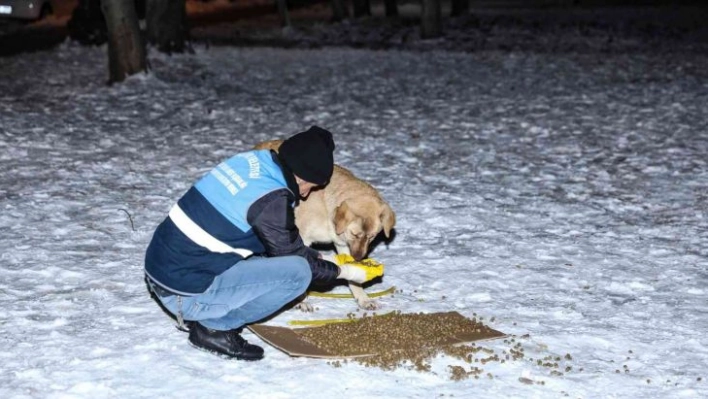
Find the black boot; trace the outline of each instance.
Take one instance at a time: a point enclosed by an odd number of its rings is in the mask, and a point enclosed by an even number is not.
[[[258,346],[250,344],[240,336],[240,330],[235,330],[221,331],[208,329],[196,321],[190,326],[189,335],[189,342],[196,347],[218,354],[241,360],[259,360],[263,358],[263,349]]]

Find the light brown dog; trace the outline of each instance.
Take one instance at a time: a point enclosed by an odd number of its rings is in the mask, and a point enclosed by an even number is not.
[[[337,252],[351,254],[357,261],[365,258],[369,251],[369,246],[376,236],[382,232],[388,240],[391,236],[391,232],[395,224],[395,213],[386,201],[384,201],[376,189],[341,166],[335,165],[331,180],[324,188],[312,191],[295,209],[295,223],[305,244],[309,246],[314,243],[333,244]],[[376,309],[378,306],[376,302],[368,297],[361,286],[350,282],[349,287],[359,306],[365,309]],[[269,149],[277,151],[283,140],[272,140],[257,144],[254,149]]]

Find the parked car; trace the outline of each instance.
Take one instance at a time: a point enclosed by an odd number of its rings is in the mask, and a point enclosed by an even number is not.
[[[5,17],[29,20],[35,20],[40,19],[52,13],[53,11],[50,0],[0,0],[0,17]]]

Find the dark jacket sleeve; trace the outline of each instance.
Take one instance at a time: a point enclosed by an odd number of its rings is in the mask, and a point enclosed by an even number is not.
[[[289,190],[284,189],[272,192],[261,198],[252,204],[248,211],[247,218],[255,233],[259,237],[266,249],[267,256],[271,257],[291,255],[303,256],[308,262],[312,271],[313,282],[320,283],[330,283],[337,279],[339,268],[333,263],[320,258],[317,251],[304,245],[294,221],[294,211],[291,205],[293,201],[292,194]]]

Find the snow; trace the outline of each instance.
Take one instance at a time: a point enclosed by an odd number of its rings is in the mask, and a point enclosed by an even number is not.
[[[673,46],[671,52],[405,51],[377,51],[332,47],[313,49],[195,47],[196,54],[168,57],[151,52],[152,73],[129,78],[124,84],[107,86],[106,47],[84,48],[67,42],[54,50],[0,58],[0,246],[0,343],[0,398],[325,397],[382,398],[480,397],[493,398],[629,398],[708,397],[708,290],[708,210],[707,55]],[[229,361],[194,349],[150,297],[143,282],[143,254],[155,227],[194,181],[221,160],[262,140],[285,137],[316,123],[336,133],[335,161],[376,186],[398,214],[395,239],[376,246],[371,256],[387,265],[386,277],[371,292],[394,286],[402,293],[380,298],[381,311],[424,312],[457,311],[514,337],[480,344],[500,355],[521,344],[524,359],[485,363],[482,379],[451,380],[448,365],[466,365],[441,354],[431,361],[431,373],[401,368],[388,372],[349,361],[336,368],[324,360],[288,357],[246,331],[244,337],[265,347],[266,359],[253,363]],[[289,309],[268,322],[285,326],[289,320],[340,318],[357,311],[353,300],[311,298],[318,311],[308,315]],[[561,358],[559,370],[537,364],[539,360]]]

